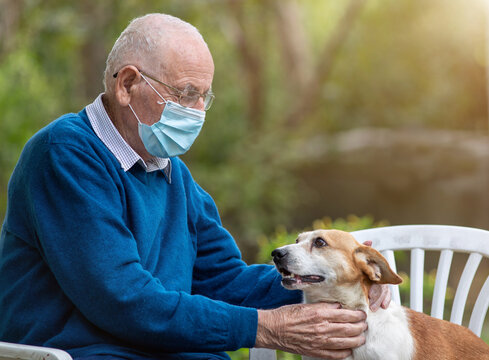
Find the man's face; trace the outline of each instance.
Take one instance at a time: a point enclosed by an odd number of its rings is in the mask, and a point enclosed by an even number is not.
[[[166,53],[167,74],[166,79],[169,84],[178,89],[182,90],[186,88],[197,91],[201,94],[205,94],[210,89],[214,73],[214,65],[212,57],[206,46],[198,39],[191,38],[187,37],[177,37],[172,40],[172,50]],[[200,110],[204,110],[203,98],[193,107]]]
[[[140,69],[145,72],[173,87],[183,91],[184,89],[197,91],[201,94],[205,94],[211,87],[214,71],[214,66],[211,54],[203,42],[192,37],[179,35],[172,38],[165,48],[161,49],[161,66],[157,66],[153,69]],[[141,122],[151,125],[158,121],[165,105],[157,103],[162,101],[156,92],[143,80],[141,84],[143,88],[141,95],[143,104],[140,108],[144,109],[145,114],[141,117]],[[153,87],[163,96],[165,100],[170,100],[178,103],[178,96],[175,96],[175,91],[166,86],[148,78],[147,79]],[[204,102],[202,96],[197,103],[192,107],[199,110],[204,110]]]

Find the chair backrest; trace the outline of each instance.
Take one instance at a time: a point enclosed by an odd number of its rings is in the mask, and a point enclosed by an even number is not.
[[[404,225],[402,226],[391,226],[351,232],[360,243],[369,240],[373,242],[372,246],[381,252],[388,261],[393,270],[397,272],[394,251],[403,250],[410,252],[410,307],[417,311],[423,312],[423,289],[425,258],[425,251],[439,251],[440,255],[437,269],[432,303],[431,316],[442,319],[444,312],[446,291],[454,253],[465,253],[469,255],[456,289],[453,304],[449,321],[461,325],[467,299],[475,275],[483,258],[489,258],[489,231],[473,228],[455,226],[435,225]],[[471,313],[468,326],[476,335],[480,336],[489,305],[489,276],[487,276],[483,285],[478,294]],[[276,360],[276,351],[267,349],[250,349],[250,360]],[[400,304],[401,299],[398,285],[390,285],[393,301]]]

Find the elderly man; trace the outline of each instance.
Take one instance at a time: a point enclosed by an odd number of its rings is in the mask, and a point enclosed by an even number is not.
[[[301,305],[301,293],[283,290],[278,273],[269,265],[246,266],[232,238],[222,226],[213,200],[192,178],[189,171],[177,156],[186,152],[198,135],[213,99],[211,88],[214,71],[213,61],[207,45],[194,27],[172,16],[152,14],[132,21],[116,42],[108,58],[105,76],[105,92],[79,113],[64,115],[40,131],[27,143],[11,178],[8,195],[8,208],[1,234],[3,249],[0,261],[0,340],[67,349],[74,358],[113,359],[227,359],[226,351],[253,346],[275,348],[318,357],[343,358],[364,342],[365,313],[337,309],[334,304]],[[387,295],[375,295],[377,302],[390,301]]]

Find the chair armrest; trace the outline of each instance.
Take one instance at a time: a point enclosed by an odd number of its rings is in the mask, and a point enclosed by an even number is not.
[[[23,360],[43,360],[47,359],[54,360],[72,360],[72,357],[66,352],[62,350],[44,347],[35,346],[19,344],[0,342],[0,360],[18,359]]]

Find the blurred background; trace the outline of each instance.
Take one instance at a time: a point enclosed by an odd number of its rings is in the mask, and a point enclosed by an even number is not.
[[[213,53],[216,69],[213,87],[216,98],[203,130],[190,152],[183,157],[196,179],[215,199],[225,225],[235,237],[247,262],[257,261],[261,241],[281,231],[293,233],[313,226],[314,221],[338,220],[391,224],[431,223],[473,226],[489,229],[489,132],[487,82],[487,2],[482,0],[368,0],[307,0],[208,0],[122,1],[0,0],[0,218],[5,214],[8,179],[25,143],[36,131],[64,113],[79,111],[103,91],[102,78],[106,57],[117,37],[132,18],[151,12],[166,12],[194,24],[202,33]]]

